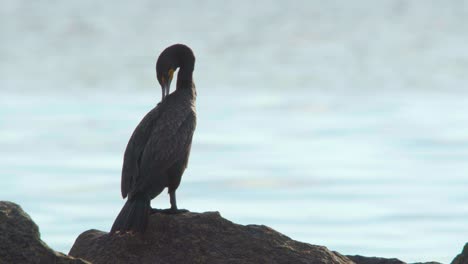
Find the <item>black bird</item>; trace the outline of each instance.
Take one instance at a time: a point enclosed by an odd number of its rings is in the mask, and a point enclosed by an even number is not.
[[[178,209],[176,202],[176,191],[180,183],[182,175],[187,167],[193,135],[196,125],[196,112],[195,108],[196,96],[196,91],[192,76],[194,70],[195,58],[191,49],[183,44],[175,44],[165,49],[160,55],[156,64],[157,79],[162,88],[162,101],[144,117],[134,131],[128,143],[124,156],[121,184],[121,190],[123,198],[128,197],[127,201],[117,217],[111,229],[111,233],[132,231],[139,232],[145,232],[149,216],[152,210],[167,213],[179,213],[188,211]],[[152,209],[149,202],[161,193],[167,186],[170,197],[170,209],[162,210]],[[176,90],[170,94],[170,86],[174,72],[179,67]]]

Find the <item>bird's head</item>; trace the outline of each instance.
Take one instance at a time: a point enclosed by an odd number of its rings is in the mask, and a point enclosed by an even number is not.
[[[174,73],[177,68],[177,67],[174,60],[172,55],[168,53],[166,49],[159,57],[156,64],[156,72],[158,81],[161,86],[162,92],[162,101],[169,94],[170,88]]]
[[[191,49],[185,45],[181,44],[175,44],[165,49],[160,55],[157,61],[156,66],[156,72],[158,81],[161,86],[162,90],[162,101],[168,95],[170,91],[170,87],[173,77],[174,73],[179,67],[184,70],[190,72],[190,75],[193,71],[195,58]]]

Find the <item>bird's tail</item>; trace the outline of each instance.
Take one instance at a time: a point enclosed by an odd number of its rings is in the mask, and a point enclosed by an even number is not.
[[[141,233],[145,231],[148,221],[149,216],[151,209],[150,204],[150,200],[143,196],[133,196],[132,199],[128,198],[125,204],[121,210],[114,223],[111,229],[111,233],[114,233],[118,231],[123,232],[132,231]]]

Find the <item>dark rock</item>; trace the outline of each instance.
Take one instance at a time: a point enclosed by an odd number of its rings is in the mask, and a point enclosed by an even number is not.
[[[13,203],[4,201],[0,201],[0,263],[32,263],[47,264],[51,263],[64,264],[80,264],[89,263],[82,260],[73,258],[52,250],[40,239],[40,235],[38,227],[24,211],[17,205]]]
[[[70,252],[73,256],[82,258],[97,264],[102,263],[305,263],[372,264],[401,264],[406,263],[397,259],[387,259],[374,257],[352,256],[345,256],[329,250],[325,247],[312,245],[292,240],[268,227],[256,225],[250,225],[244,226],[233,223],[223,218],[215,211],[205,213],[189,213],[178,215],[170,215],[156,214],[151,216],[148,230],[144,235],[134,234],[118,234],[111,235],[106,232],[95,230],[90,230],[83,233],[78,237]],[[24,211],[17,205],[13,203],[0,201],[0,263],[28,263],[85,264],[90,262],[68,256],[52,250],[41,240],[38,227]],[[452,264],[468,264],[468,244],[466,244],[462,253],[453,260]],[[423,264],[441,264],[436,262],[427,262]]]
[[[391,259],[386,258],[372,257],[366,257],[357,255],[353,256],[348,255],[345,257],[347,257],[357,264],[406,264],[406,262],[404,262],[398,259],[394,258],[389,258]],[[410,263],[413,264],[442,264],[438,262],[418,262],[416,263]]]
[[[246,226],[235,224],[223,218],[216,212],[207,212],[205,213],[189,213],[174,215],[155,214],[150,217],[148,228],[144,234],[112,234],[96,230],[90,230],[83,233],[78,237],[69,254],[75,257],[83,258],[96,264],[103,263],[301,263],[354,264],[349,259],[338,253],[332,252],[325,247],[312,245],[295,241],[266,226],[250,225]]]
[[[357,264],[406,264],[406,263],[398,259],[394,258],[389,259],[385,258],[371,257],[366,257],[358,255],[353,256],[349,256],[349,255],[345,257],[347,257],[353,261]]]
[[[468,243],[466,243],[463,250],[462,251],[459,255],[455,257],[451,264],[468,264]]]

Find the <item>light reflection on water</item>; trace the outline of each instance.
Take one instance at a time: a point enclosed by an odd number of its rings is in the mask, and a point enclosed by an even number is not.
[[[395,257],[408,261],[434,260],[448,262],[459,252],[467,237],[468,167],[468,97],[465,91],[467,63],[465,24],[466,8],[463,3],[441,6],[435,2],[422,5],[390,1],[377,5],[371,1],[348,4],[304,2],[295,7],[285,4],[267,5],[256,13],[245,13],[247,2],[238,1],[229,7],[213,2],[208,5],[218,11],[208,16],[198,17],[189,27],[176,19],[171,27],[158,24],[182,6],[174,2],[167,10],[153,7],[153,1],[143,2],[142,6],[117,5],[109,12],[84,1],[74,6],[54,4],[54,10],[40,7],[32,9],[20,1],[6,3],[2,19],[9,19],[8,26],[2,28],[6,41],[1,42],[0,139],[1,198],[21,204],[40,226],[43,239],[53,248],[67,253],[79,233],[92,228],[108,230],[123,203],[119,192],[122,156],[129,136],[140,119],[159,100],[160,90],[154,86],[154,55],[170,42],[190,43],[197,55],[198,123],[190,163],[178,193],[180,205],[193,211],[220,211],[223,216],[235,222],[266,224],[295,239],[326,246],[341,253]],[[153,206],[168,207],[167,194],[153,200]],[[194,4],[184,15],[207,8]],[[133,18],[122,24],[120,15],[128,15]]]

